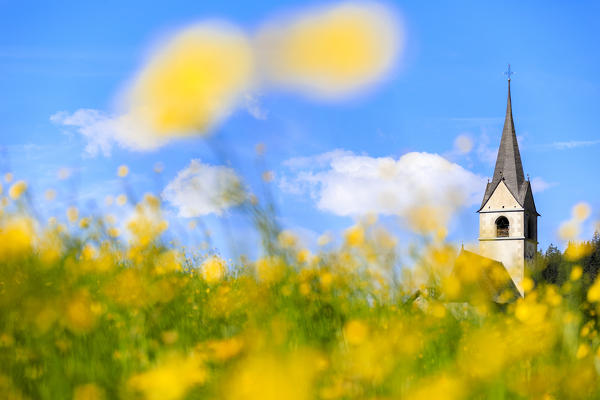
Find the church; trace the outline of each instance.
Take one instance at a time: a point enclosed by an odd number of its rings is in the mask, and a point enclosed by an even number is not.
[[[472,268],[474,263],[479,266],[478,284],[495,303],[508,302],[524,295],[522,283],[526,275],[526,271],[532,264],[537,248],[537,218],[541,215],[537,212],[529,177],[525,178],[514,125],[511,101],[511,74],[509,65],[508,74],[508,98],[504,125],[492,180],[487,183],[481,205],[478,211],[479,217],[479,255],[463,249],[457,259],[454,272],[458,274]]]

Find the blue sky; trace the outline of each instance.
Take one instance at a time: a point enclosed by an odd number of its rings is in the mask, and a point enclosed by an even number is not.
[[[49,216],[72,203],[85,210],[102,207],[105,195],[118,195],[126,190],[116,175],[117,166],[127,164],[131,171],[126,182],[138,196],[147,191],[158,192],[195,158],[207,164],[234,166],[255,191],[261,190],[260,175],[263,169],[273,170],[275,179],[270,185],[283,226],[302,230],[309,241],[325,231],[337,232],[352,224],[353,215],[337,215],[318,205],[319,195],[309,190],[299,195],[282,189],[281,177],[294,177],[287,160],[321,155],[337,149],[372,158],[389,156],[396,159],[412,151],[439,154],[478,176],[491,177],[506,105],[506,80],[503,73],[509,61],[515,73],[512,83],[513,112],[525,173],[543,183],[534,197],[541,216],[538,235],[542,249],[559,241],[556,232],[561,223],[570,218],[571,206],[584,200],[592,207],[592,220],[600,220],[600,188],[596,163],[600,154],[600,76],[600,53],[598,48],[600,4],[596,2],[449,2],[435,5],[425,2],[387,3],[400,15],[406,43],[392,74],[367,92],[339,101],[321,101],[277,90],[255,94],[264,118],[256,118],[241,106],[209,136],[173,141],[156,151],[140,152],[114,147],[109,155],[85,153],[86,139],[71,129],[52,122],[49,118],[58,112],[92,109],[108,112],[114,108],[116,96],[137,71],[155,42],[185,25],[210,18],[225,19],[251,33],[273,14],[306,7],[307,2],[203,2],[193,1],[145,2],[0,2],[0,169],[28,181],[41,214]],[[229,210],[224,217],[210,215],[200,218],[215,235],[217,244],[250,253],[253,243],[227,239],[229,230],[247,238],[252,227],[237,210]],[[457,242],[476,240],[478,227],[477,204],[463,208],[451,225],[450,239]],[[468,136],[475,146],[468,154],[458,154],[453,145],[459,135]],[[173,234],[184,242],[196,240],[182,222],[172,224]],[[47,188],[57,189],[60,201],[45,205],[42,194]],[[255,144],[266,144],[264,165],[256,161]],[[68,180],[57,179],[58,170],[66,167],[75,171]],[[165,165],[160,177],[151,172],[158,161]],[[396,228],[397,218],[385,217],[382,223]],[[586,225],[582,236],[592,236],[592,223]]]

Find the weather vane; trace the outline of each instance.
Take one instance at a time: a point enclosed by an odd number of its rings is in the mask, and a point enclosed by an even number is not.
[[[503,73],[508,76],[508,80],[510,81],[511,79],[511,75],[515,74],[511,70],[510,64],[508,64],[508,68],[506,72]]]

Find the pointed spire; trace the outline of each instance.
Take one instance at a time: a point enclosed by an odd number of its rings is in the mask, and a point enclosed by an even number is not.
[[[524,190],[523,184],[525,180],[514,124],[512,112],[511,97],[511,90],[510,86],[512,73],[509,64],[508,71],[505,73],[508,77],[508,90],[507,105],[504,125],[493,176],[492,181],[487,186],[483,201],[482,206],[486,203],[499,181],[503,180],[509,189],[520,202],[524,193],[520,193]]]
[[[515,130],[512,112],[510,82],[510,76],[509,74],[508,85],[508,91],[507,106],[503,131],[497,157],[492,183],[493,185],[503,178],[505,183],[514,194],[518,196],[520,188],[525,179]]]

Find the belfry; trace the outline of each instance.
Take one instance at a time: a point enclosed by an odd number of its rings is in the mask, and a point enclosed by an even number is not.
[[[492,180],[487,184],[479,212],[479,252],[482,256],[502,262],[519,291],[523,295],[522,281],[525,276],[525,270],[533,260],[537,247],[537,217],[540,216],[536,209],[529,177],[525,178],[513,120],[511,100],[511,73],[509,64],[508,73],[508,96],[506,113],[503,130]]]

